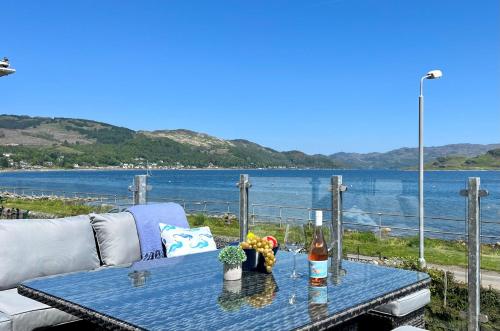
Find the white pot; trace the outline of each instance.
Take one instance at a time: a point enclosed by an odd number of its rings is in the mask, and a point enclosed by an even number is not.
[[[232,265],[224,264],[224,280],[232,281],[241,279],[242,277],[242,267],[241,263],[236,265]]]

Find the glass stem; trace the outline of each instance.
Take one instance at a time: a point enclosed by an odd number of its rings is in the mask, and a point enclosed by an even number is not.
[[[294,252],[294,256],[293,261],[294,262],[293,269],[293,275],[296,275],[296,258],[297,252]]]

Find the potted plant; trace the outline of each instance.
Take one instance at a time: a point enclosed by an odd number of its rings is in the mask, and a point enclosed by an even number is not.
[[[224,267],[224,279],[229,281],[233,280],[237,280],[241,279],[242,275],[242,264],[246,259],[246,255],[244,251],[238,246],[228,246],[223,248],[219,254],[218,259],[223,263]]]

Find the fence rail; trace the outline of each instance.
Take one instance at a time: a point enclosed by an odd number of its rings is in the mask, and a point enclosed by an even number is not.
[[[115,194],[111,194],[90,192],[69,191],[59,190],[53,190],[41,189],[26,187],[12,187],[0,186],[0,192],[7,192],[16,195],[38,197],[53,197],[69,199],[92,199],[98,201],[114,201],[118,202],[122,200],[127,200],[131,199],[131,196],[127,196]]]

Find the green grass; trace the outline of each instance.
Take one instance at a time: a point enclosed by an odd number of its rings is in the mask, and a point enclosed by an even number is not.
[[[418,256],[418,237],[392,237],[385,239],[379,239],[373,232],[347,232],[344,236],[344,250],[349,253],[357,255],[358,251],[360,255],[389,257],[414,257]],[[467,267],[467,246],[457,241],[452,241],[437,239],[425,239],[425,253],[426,261],[429,263]],[[495,248],[489,245],[482,245],[481,267],[486,270],[500,271],[500,248]]]
[[[203,214],[197,214],[188,216],[188,221],[190,226],[195,227],[206,226],[210,227],[212,234],[233,237],[239,237],[239,226],[238,221],[233,220],[232,222],[228,223],[222,218],[208,217]]]
[[[426,169],[434,169],[463,170],[486,169],[500,169],[500,149],[491,150],[484,154],[469,158],[462,156],[454,156],[438,157],[435,161],[431,163],[426,165]]]
[[[345,232],[343,239],[344,253],[354,254],[358,254],[366,256],[384,257],[388,258],[395,257],[417,257],[419,252],[418,249],[418,237],[392,237],[379,239],[377,235],[371,232]],[[467,246],[457,241],[452,241],[437,239],[425,239],[425,250],[426,262],[434,264],[467,267]],[[236,220],[228,225],[221,219],[208,217],[201,214],[190,216],[189,219],[191,226],[209,226],[213,234],[220,235],[239,237],[239,226]],[[481,263],[482,269],[496,271],[500,271],[500,248],[495,248],[489,245],[483,245]],[[276,237],[281,245],[283,243],[285,230],[278,225],[266,223],[255,226],[250,225],[249,230],[259,236],[272,235]],[[311,239],[311,230],[306,225],[306,236]]]
[[[67,201],[63,200],[51,200],[47,199],[41,200],[11,199],[7,199],[2,202],[2,206],[10,208],[18,208],[22,210],[26,210],[44,213],[54,215],[58,217],[74,216],[75,215],[88,214],[92,212],[107,212],[111,207],[101,206],[92,206],[86,205],[79,201],[71,200]]]

